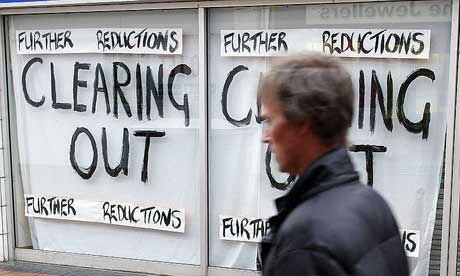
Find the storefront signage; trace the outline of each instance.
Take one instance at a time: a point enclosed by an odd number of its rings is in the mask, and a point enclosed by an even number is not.
[[[307,24],[325,24],[334,25],[347,23],[352,24],[375,24],[388,23],[393,24],[396,22],[400,24],[405,23],[420,22],[424,23],[429,22],[450,22],[452,13],[452,1],[438,0],[436,1],[409,1],[375,2],[365,2],[341,4],[317,5],[312,5],[305,8],[306,11],[305,20]]]
[[[402,242],[403,245],[407,256],[409,257],[413,257],[417,258],[419,257],[420,243],[420,231],[414,230],[400,229],[400,231]]]
[[[320,51],[326,54],[342,57],[392,58],[421,59],[428,59],[430,51],[430,30],[374,29],[290,29],[286,30],[221,30],[221,56],[276,56],[290,54],[307,50],[312,51]]]
[[[264,236],[270,231],[270,225],[267,219],[257,218],[236,217],[220,215],[219,218],[219,239],[224,240],[246,242],[260,242]],[[420,231],[404,229],[400,229],[402,243],[407,256],[417,258],[419,257],[420,237]]]
[[[164,208],[153,205],[139,205],[128,203],[122,203],[111,201],[100,202],[96,201],[81,200],[68,197],[43,196],[29,195],[24,195],[25,203],[25,215],[29,217],[46,218],[68,220],[100,223],[133,227],[153,229],[157,230],[185,233],[185,213],[183,209],[169,208]]]
[[[270,228],[270,224],[266,219],[256,218],[235,217],[219,215],[220,227],[219,233],[220,239],[225,240],[239,241],[250,242],[260,242],[263,236],[267,233]]]
[[[26,215],[18,216],[19,223],[27,223],[31,236],[37,236],[30,245],[35,249],[199,265],[200,238],[200,175],[199,140],[200,126],[198,79],[198,60],[197,11],[191,10],[110,13],[102,14],[50,15],[33,18],[18,16],[11,19],[10,39],[14,88],[18,131],[18,153],[21,166],[21,182],[26,197],[18,194],[19,212]],[[62,237],[55,237],[64,225],[71,225]],[[79,240],[79,247],[75,248],[75,240]]]
[[[374,133],[376,124],[377,103],[378,104],[384,127],[389,133],[393,132],[394,110],[398,121],[408,133],[421,134],[421,140],[428,139],[432,114],[431,107],[431,103],[426,102],[423,108],[423,112],[418,113],[422,115],[420,121],[413,121],[408,118],[404,110],[406,109],[406,95],[410,89],[408,88],[415,82],[424,79],[433,82],[437,79],[434,71],[424,68],[419,68],[409,73],[404,80],[399,85],[393,81],[391,70],[387,73],[386,78],[387,90],[382,89],[381,81],[378,76],[377,72],[373,69],[371,74],[366,74],[364,70],[359,70],[358,75],[358,108],[357,128],[361,130],[364,129],[364,118],[368,117],[370,135]],[[244,65],[238,65],[229,72],[225,81],[222,92],[222,112],[228,123],[236,127],[245,127],[255,121],[256,124],[262,124],[260,117],[260,102],[254,109],[254,116],[252,107],[248,109],[246,117],[240,119],[229,113],[232,107],[228,100],[230,92],[236,90],[230,89],[234,82],[238,82],[237,78],[252,70]],[[373,186],[374,178],[373,165],[374,155],[388,152],[388,146],[371,144],[354,144],[349,147],[349,151],[363,154],[365,155],[367,178],[367,184]],[[286,190],[294,180],[296,176],[290,175],[284,183],[280,183],[275,180],[272,174],[271,161],[271,152],[267,146],[265,157],[265,164],[267,176],[273,188],[280,190]],[[370,90],[368,94],[369,101],[371,108],[368,114],[365,113],[366,90]],[[371,83],[370,87],[366,87],[366,78]],[[394,93],[397,99],[395,103],[393,97]],[[260,73],[260,77],[264,76]]]
[[[75,62],[73,68],[73,80],[69,90],[56,88],[55,64],[52,60],[46,65],[41,57],[33,57],[24,66],[21,77],[23,94],[26,101],[29,105],[39,109],[45,104],[53,109],[70,112],[95,114],[98,100],[104,102],[106,108],[105,113],[112,114],[115,119],[119,119],[119,111],[124,110],[127,116],[137,118],[138,121],[150,120],[154,101],[158,111],[158,117],[164,118],[164,106],[166,102],[163,95],[167,93],[170,102],[174,109],[184,114],[183,124],[185,128],[190,126],[190,109],[187,92],[183,96],[183,100],[174,97],[173,89],[176,77],[180,75],[189,75],[193,72],[187,64],[178,64],[169,73],[164,74],[164,67],[162,63],[155,70],[158,74],[153,74],[151,66],[147,66],[145,74],[141,74],[144,67],[137,63],[135,70],[129,68],[125,63],[116,61],[111,64],[113,76],[109,76],[113,79],[112,92],[110,98],[106,75],[100,62],[96,64]],[[69,156],[70,164],[77,174],[84,179],[90,179],[95,172],[98,164],[100,148],[102,151],[102,157],[107,174],[113,177],[119,176],[120,172],[127,176],[130,150],[130,131],[124,126],[122,133],[122,154],[119,165],[113,168],[109,165],[106,128],[101,127],[101,145],[96,140],[91,129],[85,127],[76,127],[70,140],[70,147]],[[151,139],[159,139],[167,135],[166,131],[147,128],[136,128],[131,134],[139,139],[144,139],[144,154],[140,176],[143,183],[147,182],[148,176],[149,151]],[[28,81],[35,78],[37,72],[43,70],[49,70],[50,80],[50,97],[41,96],[37,101],[29,89]],[[89,139],[93,158],[91,164],[87,169],[80,165],[77,160],[78,150],[76,146],[79,140],[85,137]],[[78,101],[79,90],[87,89],[91,82],[93,90],[92,105],[87,105]],[[72,91],[73,102],[58,101],[57,98],[61,98],[60,92]],[[95,67],[92,81],[88,81],[79,76],[91,69]],[[136,92],[131,94],[125,93],[125,89],[131,82],[136,84]],[[127,99],[132,98],[134,94],[136,99],[135,103],[129,103]],[[167,91],[164,91],[164,83],[167,83]],[[157,82],[153,75],[158,75]],[[42,90],[34,87],[36,92]],[[165,74],[168,78],[163,80]]]
[[[230,253],[241,257],[234,266],[234,258],[217,256],[220,266],[230,265],[240,268],[255,268],[255,263],[248,264],[247,259],[255,259],[257,248],[254,244],[239,245],[225,240],[244,242],[256,240],[251,223],[255,215],[266,219],[274,214],[272,199],[280,196],[294,184],[295,176],[278,172],[274,156],[268,147],[260,147],[263,134],[261,112],[261,104],[256,95],[265,74],[278,60],[276,56],[291,55],[308,50],[339,57],[342,64],[349,71],[355,91],[355,116],[349,132],[348,148],[356,170],[360,173],[361,181],[381,193],[394,211],[398,220],[403,226],[401,237],[407,257],[414,258],[412,268],[416,275],[426,275],[436,213],[434,207],[438,197],[446,121],[445,105],[447,100],[449,55],[447,51],[448,39],[443,28],[421,29],[325,29],[287,29],[257,30],[229,28],[221,32],[220,42],[211,51],[220,50],[221,54],[211,59],[209,68],[219,68],[218,72],[210,71],[211,84],[218,84],[216,88],[211,86],[211,109],[220,111],[217,115],[213,114],[211,125],[212,148],[213,170],[219,172],[212,182],[219,188],[212,188],[227,196],[229,189],[236,195],[223,202],[215,200],[213,204],[213,216],[215,239],[212,249]],[[242,217],[233,217],[232,214],[246,214]],[[228,166],[230,162],[239,167]],[[230,215],[223,218],[221,214]]]
[[[16,30],[17,54],[58,54],[81,53],[114,53],[137,54],[147,54],[178,55],[182,54],[182,29],[162,29],[140,28],[91,28],[87,29],[66,29],[44,30]]]

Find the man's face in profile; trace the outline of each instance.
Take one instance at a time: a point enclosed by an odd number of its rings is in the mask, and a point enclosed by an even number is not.
[[[302,164],[300,164],[300,156],[303,152],[299,152],[299,144],[303,131],[303,126],[291,123],[286,118],[281,108],[279,101],[270,96],[268,96],[262,100],[261,114],[264,120],[263,139],[263,143],[268,143],[271,150],[276,156],[276,158],[280,171],[293,174],[297,174],[302,168]]]

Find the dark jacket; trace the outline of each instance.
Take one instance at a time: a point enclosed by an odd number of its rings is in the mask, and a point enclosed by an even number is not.
[[[269,219],[272,228],[262,241],[260,250],[261,256],[263,276],[340,276],[344,275],[365,276],[409,276],[408,263],[401,241],[397,224],[389,207],[380,195],[370,188],[360,183],[346,149],[338,149],[325,154],[313,163],[301,174],[291,190],[284,196],[275,201],[279,214]]]

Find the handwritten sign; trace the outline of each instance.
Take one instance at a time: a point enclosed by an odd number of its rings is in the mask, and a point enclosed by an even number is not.
[[[16,30],[17,54],[58,54],[81,53],[111,53],[144,54],[179,55],[182,54],[182,29],[162,29],[140,28],[91,28],[87,29],[66,29],[44,30]]]
[[[44,96],[38,101],[33,100],[28,85],[29,80],[34,78],[38,68],[44,68],[43,59],[39,57],[33,57],[24,66],[21,77],[23,94],[26,102],[37,109],[46,103],[51,103],[50,108],[80,113],[85,112],[95,114],[98,99],[105,102],[106,114],[112,113],[115,119],[119,119],[119,110],[123,109],[128,117],[133,117],[133,113],[137,113],[137,121],[151,120],[153,101],[158,109],[158,117],[164,118],[164,87],[163,83],[167,82],[167,92],[169,100],[174,108],[184,114],[184,127],[190,127],[190,111],[188,93],[184,93],[182,104],[175,97],[173,91],[175,80],[178,75],[192,75],[192,69],[186,64],[180,64],[171,69],[166,80],[163,80],[164,70],[164,65],[160,64],[157,69],[158,77],[155,82],[152,71],[152,65],[146,66],[145,74],[141,74],[143,69],[139,63],[133,68],[120,61],[114,61],[109,72],[113,73],[113,90],[109,91],[103,67],[99,61],[96,65],[89,63],[83,63],[76,61],[73,66],[73,75],[72,86],[73,102],[58,102],[57,98],[59,93],[56,88],[55,63],[50,60],[49,65],[51,99]],[[98,157],[97,145],[91,130],[82,126],[75,129],[70,141],[69,159],[72,167],[83,179],[90,179],[96,170]],[[134,137],[145,138],[143,165],[141,173],[141,180],[146,183],[148,176],[148,166],[150,142],[151,138],[157,139],[165,136],[167,132],[148,129],[137,129],[132,133]],[[130,144],[128,128],[123,128],[123,154],[118,167],[113,169],[108,165],[104,165],[107,172],[111,177],[117,177],[122,170],[124,175],[128,175],[128,161]],[[85,136],[90,140],[93,157],[89,170],[80,167],[76,158],[78,151],[76,145],[78,139]],[[93,90],[93,99],[91,109],[85,104],[78,102],[78,91],[88,87],[88,81],[78,76],[83,72],[92,70],[94,67]],[[131,83],[135,83],[136,88],[136,104],[127,102],[129,98],[124,91]],[[101,139],[104,162],[108,164],[107,153],[107,141],[106,128],[102,127]],[[127,78],[122,81],[118,80],[122,74],[126,74]],[[114,100],[110,102],[109,93]],[[102,92],[104,97],[98,96]],[[136,76],[131,78],[131,74]],[[145,100],[145,110],[143,104]],[[120,105],[118,99],[120,97]]]
[[[25,216],[31,217],[57,219],[100,223],[125,226],[152,229],[165,231],[185,233],[185,213],[183,209],[168,208],[164,208],[153,205],[146,206],[127,203],[122,203],[111,201],[98,202],[85,200],[81,200],[67,197],[41,196],[25,194]]]
[[[210,22],[221,26],[220,43],[211,43],[209,49],[220,54],[209,59],[209,81],[210,118],[211,164],[211,191],[213,195],[225,194],[210,205],[213,238],[210,243],[211,252],[228,252],[224,255],[214,253],[212,261],[215,266],[229,266],[242,269],[256,269],[257,246],[253,243],[242,245],[237,242],[222,241],[223,223],[219,215],[254,214],[266,218],[276,213],[273,200],[287,191],[295,181],[295,176],[278,172],[275,156],[268,147],[259,145],[263,135],[260,100],[256,96],[265,73],[279,59],[275,56],[290,55],[309,50],[339,57],[342,64],[350,74],[355,92],[355,113],[348,137],[350,155],[363,183],[372,187],[385,197],[404,229],[401,236],[407,255],[420,260],[411,262],[411,268],[415,274],[428,275],[429,254],[432,242],[435,216],[432,206],[436,206],[440,180],[439,172],[442,162],[446,123],[445,107],[448,99],[449,67],[449,38],[451,5],[448,1],[428,1],[421,3],[366,3],[338,4],[298,7],[282,7],[257,25],[249,26],[234,21],[235,16],[261,18],[265,15],[263,9],[211,13]],[[226,228],[226,236],[236,232],[238,223]],[[429,25],[415,22],[438,22]],[[376,25],[369,22],[393,23]]]
[[[290,29],[286,30],[221,30],[221,56],[278,56],[307,50],[312,51],[320,51],[326,54],[342,57],[392,58],[421,59],[428,59],[430,51],[430,30],[377,29]]]
[[[403,246],[407,256],[409,257],[413,257],[417,258],[419,257],[420,243],[420,231],[414,230],[400,229],[401,237]]]
[[[25,198],[21,194],[17,200],[22,216],[18,216],[18,225],[31,226],[22,243],[35,249],[199,265],[200,235],[200,206],[196,200],[199,196],[200,177],[199,142],[200,122],[198,80],[198,46],[196,11],[190,10],[133,12],[84,15],[71,17],[47,15],[33,20],[19,18],[12,19],[10,42],[11,47],[12,77],[17,94],[15,99],[18,128],[18,152],[22,163],[27,164],[21,172],[24,193],[36,197],[74,199],[72,205],[76,213],[64,209],[67,215],[58,213],[39,218],[24,215]],[[64,225],[72,225],[64,235],[57,235]],[[26,237],[28,233],[39,238],[31,241]],[[30,215],[38,216],[31,205]],[[79,247],[75,248],[75,240],[79,240]]]
[[[250,242],[260,242],[263,236],[267,233],[270,228],[269,222],[267,220],[259,218],[254,218],[234,217],[221,215],[219,216],[220,226],[220,239],[225,240],[239,241]]]
[[[266,219],[256,218],[235,217],[220,215],[219,218],[219,237],[221,240],[225,240],[245,242],[260,242],[265,234],[266,235],[270,229],[270,224]],[[419,257],[420,243],[420,231],[414,230],[400,229],[401,241],[407,256],[417,258]]]

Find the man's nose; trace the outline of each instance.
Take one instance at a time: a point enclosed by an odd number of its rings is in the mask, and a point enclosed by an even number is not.
[[[264,129],[263,131],[263,135],[262,139],[263,143],[270,143],[270,137],[269,133],[267,129]]]

